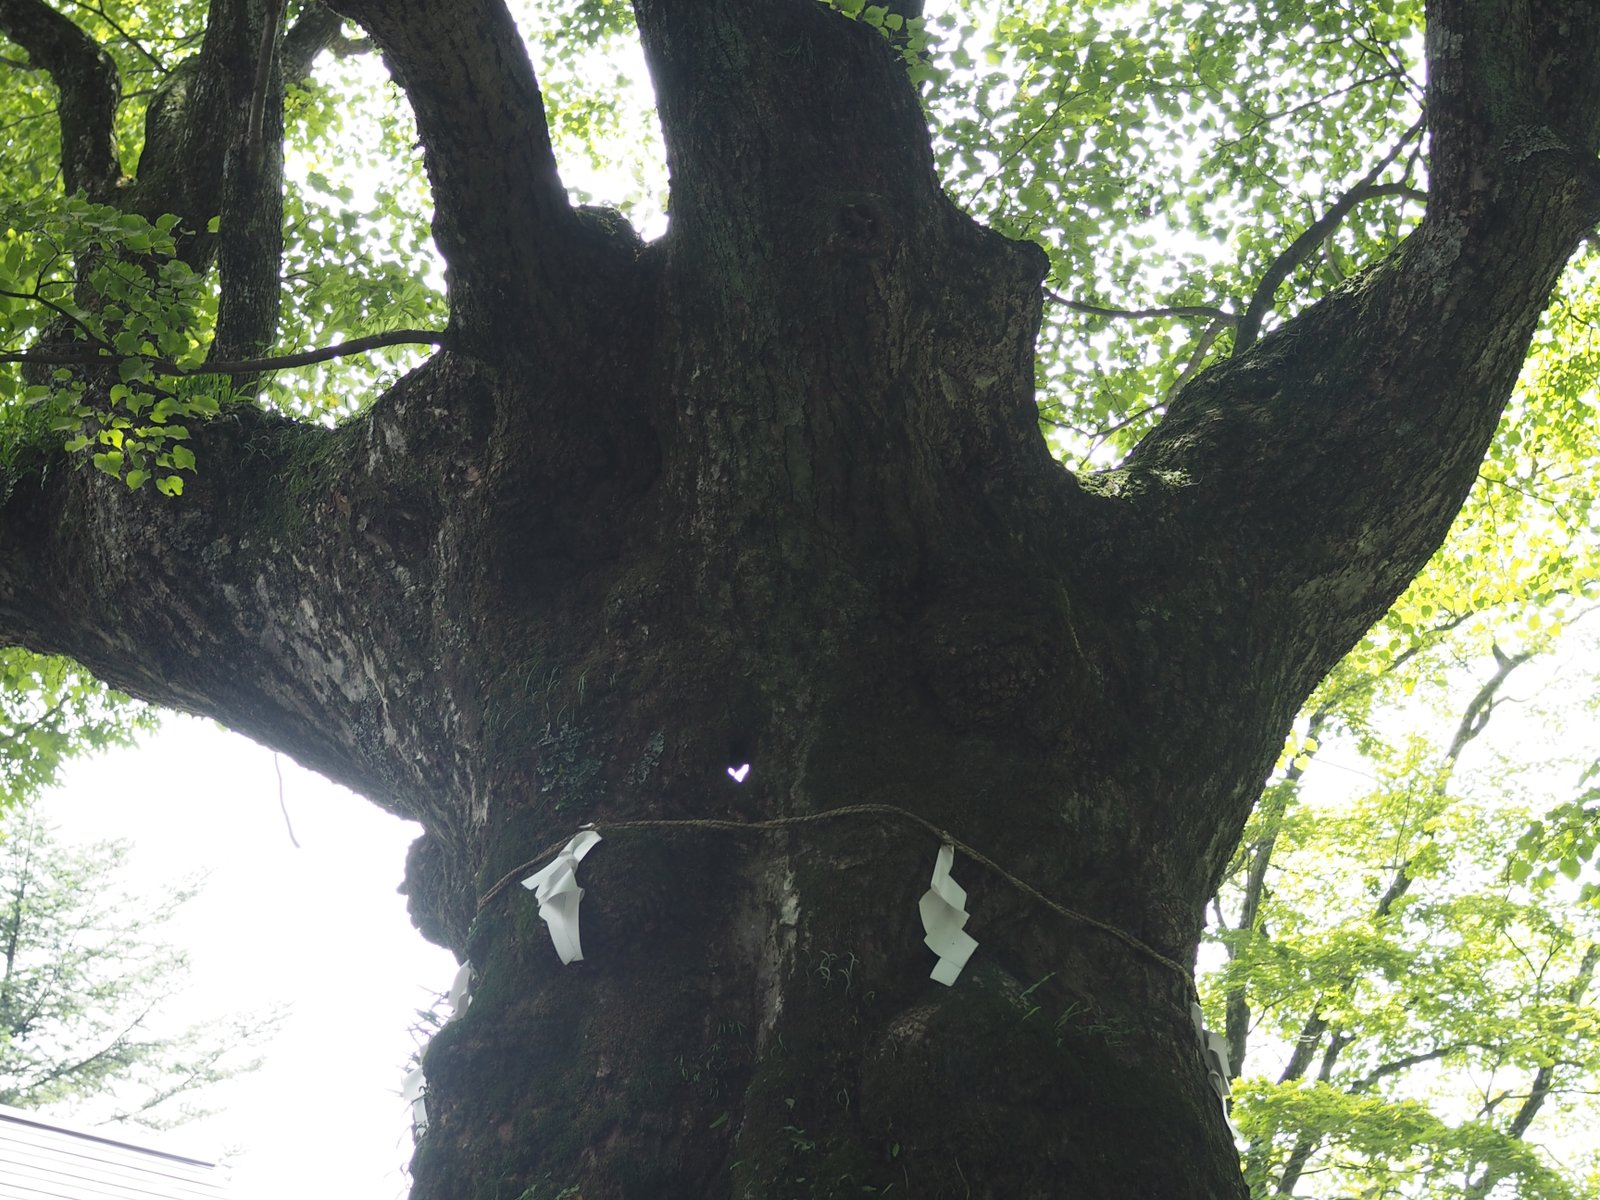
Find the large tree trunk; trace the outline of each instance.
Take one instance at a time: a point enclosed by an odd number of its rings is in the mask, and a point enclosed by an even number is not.
[[[1124,469],[1079,482],[1048,458],[1032,402],[1043,255],[977,227],[939,193],[919,111],[886,39],[813,3],[638,2],[674,176],[672,232],[648,248],[565,204],[530,68],[497,2],[341,3],[372,32],[417,109],[453,291],[450,346],[335,432],[237,410],[197,438],[202,474],[177,503],[55,464],[7,478],[0,541],[0,635],[72,656],[129,692],[217,717],[425,824],[407,879],[418,927],[474,965],[475,1000],[426,1053],[429,1123],[413,1164],[417,1200],[905,1196],[1208,1198],[1243,1195],[1236,1155],[1191,1025],[1188,975],[1209,896],[1300,701],[1437,546],[1471,481],[1554,278],[1594,219],[1595,84],[1568,80],[1600,44],[1589,0],[1544,5],[1568,22],[1558,44],[1514,47],[1516,82],[1482,103],[1485,5],[1435,4],[1435,196],[1427,222],[1390,261],[1189,387]],[[980,948],[953,988],[932,981],[917,910],[941,839],[903,812],[945,831],[1001,868],[955,856]],[[527,891],[493,884],[592,822],[605,839],[581,864],[583,961],[562,967]],[[861,804],[869,809],[754,831],[694,823],[810,817]]]

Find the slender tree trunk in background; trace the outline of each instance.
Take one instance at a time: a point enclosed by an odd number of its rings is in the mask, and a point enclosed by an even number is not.
[[[1434,200],[1425,223],[1390,260],[1186,388],[1124,468],[1080,481],[1051,461],[1037,427],[1032,388],[1044,255],[978,227],[939,193],[918,103],[884,37],[812,3],[638,2],[672,168],[672,232],[648,247],[568,206],[553,164],[536,83],[507,16],[493,1],[339,4],[375,38],[416,110],[450,273],[453,319],[447,348],[335,432],[238,409],[195,439],[202,472],[177,503],[44,459],[0,489],[0,634],[42,651],[70,653],[119,688],[224,720],[423,824],[406,882],[418,927],[474,964],[474,1004],[427,1051],[429,1126],[412,1163],[417,1200],[904,1196],[1206,1199],[1244,1195],[1237,1160],[1189,1021],[1190,965],[1211,893],[1298,705],[1438,545],[1467,490],[1555,278],[1600,209],[1592,182],[1600,16],[1584,0],[1534,5],[1562,15],[1563,31],[1486,64],[1486,43],[1506,51],[1490,4],[1433,5]],[[892,806],[936,824],[1090,922],[1069,919],[958,853],[979,950],[953,988],[933,982],[917,910],[940,841],[917,824],[876,810],[765,832],[606,829],[608,821],[801,818],[852,805]],[[493,883],[592,821],[606,838],[581,864],[583,962],[561,967],[529,893]]]

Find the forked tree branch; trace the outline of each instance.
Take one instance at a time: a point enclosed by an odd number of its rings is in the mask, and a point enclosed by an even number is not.
[[[1284,249],[1270,265],[1258,283],[1237,325],[1234,352],[1240,354],[1256,341],[1263,321],[1272,308],[1277,289],[1299,265],[1309,259],[1357,206],[1368,200],[1385,196],[1404,195],[1426,199],[1414,189],[1402,184],[1377,184],[1378,178],[1423,131],[1425,122],[1419,120],[1399,139],[1394,147],[1357,183],[1343,194],[1323,216],[1309,226]]]
[[[1428,95],[1429,140],[1430,205],[1418,226],[1389,257],[1264,336],[1258,336],[1270,288],[1321,241],[1326,229],[1316,228],[1283,254],[1240,323],[1239,350],[1190,381],[1122,468],[1152,520],[1175,521],[1165,555],[1239,582],[1227,609],[1286,656],[1279,664],[1254,663],[1250,671],[1287,671],[1303,697],[1390,604],[1441,542],[1472,483],[1553,288],[1580,240],[1600,218],[1592,148],[1585,166],[1549,132],[1528,132],[1542,115],[1600,111],[1600,76],[1567,81],[1583,95],[1556,97],[1534,73],[1516,100],[1520,119],[1483,145],[1471,134],[1479,97],[1436,87]],[[1585,0],[1541,0],[1549,19],[1534,33],[1522,26],[1509,33],[1550,43],[1571,36],[1591,59],[1600,52],[1600,9]],[[1429,22],[1466,19],[1475,39],[1506,37],[1490,17],[1503,5],[1435,0]],[[1490,63],[1487,50],[1451,35],[1432,51],[1447,60],[1430,67],[1430,79]],[[1371,194],[1358,185],[1335,208],[1344,209]],[[1273,632],[1292,625],[1305,636],[1282,639]],[[1364,188],[1383,187],[1370,172]],[[1455,158],[1481,149],[1464,166]]]
[[[594,272],[584,260],[585,229],[570,204],[558,172],[541,94],[523,40],[502,0],[427,0],[401,5],[371,0],[336,0],[335,9],[367,29],[412,105],[436,204],[434,238],[449,268],[453,320],[464,334],[500,346],[513,331],[519,344],[532,339],[553,350],[570,343],[577,329],[576,298]]]

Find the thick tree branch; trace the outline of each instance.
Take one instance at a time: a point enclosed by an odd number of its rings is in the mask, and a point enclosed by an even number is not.
[[[216,331],[207,357],[214,361],[255,357],[265,352],[275,338],[281,304],[283,80],[277,53],[283,14],[283,0],[236,0],[212,5],[201,64],[225,65],[231,76],[227,129],[228,145],[221,186],[218,264],[221,286]]]
[[[1154,633],[1144,694],[1194,697],[1196,687],[1252,715],[1242,724],[1282,729],[1300,700],[1382,613],[1443,539],[1475,476],[1551,291],[1572,252],[1600,216],[1600,192],[1549,135],[1507,135],[1484,145],[1447,198],[1438,179],[1455,179],[1453,123],[1464,122],[1449,89],[1430,100],[1429,116],[1447,135],[1432,144],[1430,207],[1418,228],[1394,254],[1232,358],[1197,375],[1173,400],[1163,421],[1102,485],[1125,499],[1152,564],[1150,612],[1210,611],[1231,632],[1205,685],[1189,665],[1180,681],[1166,669],[1168,636]],[[1592,61],[1600,56],[1599,10],[1578,0],[1548,1],[1571,19],[1539,31],[1545,41],[1576,35]],[[1600,75],[1568,81],[1583,97],[1556,96],[1540,81],[1525,97],[1522,113],[1544,108],[1554,115],[1600,107]],[[1197,881],[1197,894],[1209,895],[1254,797],[1242,791],[1226,799],[1228,835],[1208,843],[1208,877]],[[1188,832],[1175,814],[1172,837],[1206,838],[1217,813],[1204,805],[1186,811],[1203,824]],[[1477,37],[1500,39],[1501,29],[1482,13]],[[1263,740],[1256,772],[1265,771],[1278,747]],[[1287,706],[1269,713],[1250,708],[1256,695]],[[1189,642],[1193,629],[1186,623],[1171,635]],[[1459,38],[1446,37],[1445,49],[1459,53]],[[1446,23],[1457,5],[1441,4]]]
[[[1565,160],[1568,171],[1594,189],[1594,155],[1600,147],[1600,99],[1595,95],[1594,64],[1600,41],[1600,7],[1577,0],[1533,0],[1511,7],[1495,0],[1430,0],[1427,6],[1426,43],[1429,67],[1427,97],[1431,142],[1429,174],[1432,209],[1438,212],[1469,212],[1496,184],[1495,172],[1484,167],[1511,158],[1553,154]]]
[[[284,10],[284,0],[267,0],[259,25],[257,37],[249,114],[246,125],[246,145],[256,152],[258,159],[265,130],[263,125],[269,94],[273,87],[273,78],[277,63],[277,44],[282,25]]]
[[[314,0],[303,7],[299,17],[285,32],[280,49],[283,77],[286,82],[302,80],[308,76],[316,59],[323,51],[339,44],[343,18],[324,4]]]
[[[275,747],[391,808],[426,821],[448,837],[450,797],[469,785],[455,759],[407,762],[392,755],[391,742],[452,720],[440,708],[440,681],[457,669],[438,657],[443,639],[433,624],[441,493],[470,490],[458,472],[430,483],[400,446],[423,443],[463,464],[477,459],[482,429],[468,421],[441,428],[430,408],[428,379],[471,378],[481,392],[491,388],[446,354],[399,385],[367,415],[334,431],[287,421],[242,405],[191,431],[198,469],[177,503],[88,469],[75,469],[60,451],[41,447],[0,478],[0,644],[23,644],[74,658],[108,683],[166,706],[206,714]],[[95,618],[116,594],[131,598],[112,623]],[[400,702],[394,679],[414,678],[418,694]],[[60,532],[80,533],[71,553],[62,553]]]
[[[63,181],[68,194],[84,191],[92,200],[107,201],[122,173],[115,146],[114,123],[122,82],[111,56],[75,24],[39,0],[0,0],[0,32],[27,51],[34,63],[48,71],[57,87]]]
[[[749,279],[754,293],[765,275],[758,265],[781,255],[802,268],[811,254],[885,253],[937,203],[948,205],[935,186],[929,131],[894,45],[877,30],[806,0],[784,0],[764,6],[760,20],[751,20],[747,6],[731,1],[642,0],[634,6],[657,95],[671,177],[674,249],[730,279]]]
[[[434,238],[447,264],[453,322],[467,340],[499,351],[512,330],[519,346],[532,342],[544,356],[576,352],[590,305],[582,297],[607,294],[616,274],[605,266],[620,259],[631,262],[633,247],[615,244],[571,209],[557,167],[540,92],[522,39],[502,0],[430,1],[401,5],[370,0],[338,0],[336,10],[361,24],[372,36],[413,107],[436,205]]]

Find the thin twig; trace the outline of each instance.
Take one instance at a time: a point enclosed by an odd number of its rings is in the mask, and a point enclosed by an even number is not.
[[[295,836],[287,809],[284,788],[284,783],[279,754],[274,750],[273,755],[273,763],[277,777],[278,797],[288,836],[294,848],[300,849],[301,845]]]
[[[171,360],[141,355],[121,355],[100,343],[101,348],[81,351],[35,351],[0,354],[0,363],[35,363],[43,365],[102,365],[129,359],[146,363],[154,374],[176,377],[234,374],[252,374],[313,365],[338,358],[398,345],[444,345],[447,336],[441,331],[407,329],[358,337],[335,345],[293,354],[241,360],[208,362],[194,367],[181,367]]]
[[[1221,317],[1212,321],[1197,340],[1194,349],[1182,370],[1166,391],[1164,399],[1169,404],[1189,381],[1197,374],[1207,354],[1217,338],[1228,325]]]
[[[131,34],[108,13],[103,6],[89,4],[84,0],[70,0],[74,5],[101,18],[132,47],[146,59],[163,75],[170,74],[170,69],[141,42]]]
[[[1391,150],[1333,204],[1323,216],[1311,224],[1276,257],[1258,283],[1236,327],[1234,354],[1238,355],[1251,346],[1259,335],[1262,323],[1271,309],[1277,289],[1296,267],[1313,254],[1360,202],[1381,196],[1396,195],[1411,197],[1423,195],[1414,188],[1402,183],[1378,184],[1377,179],[1426,128],[1425,119],[1420,118],[1401,137]]]
[[[1223,322],[1230,325],[1236,322],[1236,316],[1219,307],[1204,305],[1185,305],[1137,309],[1127,309],[1098,306],[1067,298],[1046,287],[1043,292],[1049,299],[1075,311],[1111,318],[1136,320],[1174,317],[1197,318]]]
[[[70,322],[97,344],[102,344],[88,325],[69,311],[45,297],[39,289],[43,286],[41,282],[36,281],[34,293],[22,293],[0,288],[0,296],[35,302],[40,304],[54,312],[63,319]],[[0,361],[29,361],[6,355]]]

